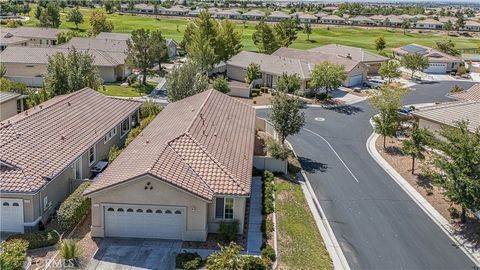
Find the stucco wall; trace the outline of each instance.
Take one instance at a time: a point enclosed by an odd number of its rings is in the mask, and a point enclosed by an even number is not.
[[[3,63],[6,68],[7,72],[6,71],[6,76],[14,76],[31,77],[35,77],[42,76],[46,73],[47,69],[46,64],[30,64],[8,63]]]
[[[245,81],[245,78],[246,70],[240,67],[232,66],[227,64],[227,77],[233,80],[235,80],[243,82]]]
[[[9,100],[0,104],[0,121],[2,121],[13,116],[17,114],[17,99],[13,99]]]
[[[233,214],[233,218],[239,221],[239,234],[243,234],[244,222],[245,216],[246,198],[242,197],[235,197],[234,200]],[[208,204],[208,231],[211,233],[215,233],[218,231],[219,225],[222,220],[220,219],[216,219],[215,216],[215,199],[214,199],[213,203]]]
[[[176,206],[183,206],[187,208],[186,229],[183,235],[183,240],[200,241],[205,241],[207,234],[207,202],[190,194],[176,188],[162,181],[150,176],[143,176],[128,182],[93,195],[92,196],[92,236],[97,237],[104,237],[105,231],[103,204],[140,204],[153,205]],[[152,190],[144,188],[148,181],[154,186]]]

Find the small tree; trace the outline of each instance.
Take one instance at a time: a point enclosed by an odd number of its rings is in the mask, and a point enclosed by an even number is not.
[[[139,69],[142,76],[142,84],[146,85],[146,78],[148,70],[152,67],[156,60],[152,50],[152,47],[150,34],[150,30],[146,30],[142,28],[142,29],[133,30],[130,38],[127,42],[127,65],[132,68],[136,68]]]
[[[288,19],[284,19],[274,25],[273,30],[274,28],[275,35],[278,42],[281,47],[289,47],[297,38],[297,29],[298,25],[295,19],[294,18],[290,18]]]
[[[48,2],[48,3],[45,8],[41,9],[39,18],[40,22],[41,27],[48,27],[57,28],[60,26],[61,22],[60,11],[57,2],[51,1],[53,2]]]
[[[227,93],[231,91],[230,90],[229,84],[227,80],[224,76],[220,76],[216,78],[215,79],[213,82],[213,87],[214,89],[223,93]]]
[[[409,53],[405,55],[404,55],[401,60],[401,65],[411,70],[412,71],[411,76],[412,80],[414,77],[415,72],[424,70],[425,69],[429,66],[428,58],[424,56],[417,53]]]
[[[450,40],[442,40],[436,42],[436,47],[441,51],[447,54],[452,55],[454,56],[459,55],[459,51],[456,49],[455,48],[455,43],[454,43]]]
[[[257,79],[258,79],[262,78],[262,74],[261,72],[260,65],[253,63],[252,63],[247,66],[246,73],[245,81],[247,85],[250,85],[251,82]]]
[[[283,144],[288,136],[293,135],[299,132],[305,123],[305,118],[304,113],[300,109],[301,101],[297,98],[290,97],[285,93],[277,92],[272,101],[272,106],[271,110],[268,115],[272,122],[274,129],[278,133],[280,142]]]
[[[219,253],[214,253],[208,256],[206,261],[206,265],[209,270],[226,270],[224,269],[233,270],[243,270],[243,259],[240,253],[242,249],[241,246],[233,242],[232,242],[227,246],[223,246],[219,245],[220,249],[221,249]]]
[[[298,75],[296,74],[288,75],[287,73],[283,73],[279,79],[278,80],[276,86],[276,90],[287,93],[292,94],[299,90],[301,86],[301,81]]]
[[[409,21],[405,21],[401,24],[401,28],[403,29],[403,34],[405,35],[407,30],[410,28],[410,23]]]
[[[175,67],[172,71],[167,77],[168,97],[171,102],[174,102],[196,94],[205,91],[208,87],[208,77],[204,73],[200,73],[198,65],[194,62],[188,62],[183,65],[179,67]]]
[[[304,26],[304,30],[303,31],[307,36],[307,41],[311,40],[309,38],[309,37],[312,33],[313,32],[312,29],[311,25],[306,23]]]
[[[6,25],[7,28],[17,28],[19,25],[18,21],[15,19],[8,19]]]
[[[153,59],[158,65],[159,70],[161,70],[161,64],[162,62],[166,62],[168,59],[168,50],[165,37],[162,34],[160,30],[154,30],[151,34],[150,39],[150,43],[151,47],[150,49]]]
[[[464,17],[462,16],[458,16],[457,19],[456,23],[455,21],[455,26],[457,30],[459,30],[463,29],[463,26],[464,28],[466,22],[465,21]]]
[[[257,52],[264,53],[270,54],[277,50],[281,46],[271,26],[269,26],[266,22],[262,21],[255,26],[255,31],[252,35],[253,42],[257,48]]]
[[[426,145],[431,141],[432,137],[429,131],[425,128],[419,128],[418,122],[414,121],[411,128],[411,133],[409,139],[402,142],[402,151],[403,153],[412,157],[412,174],[415,174],[415,160],[418,159],[422,160],[425,158],[424,153],[426,150]]]
[[[466,121],[457,122],[455,127],[443,126],[439,133],[441,138],[436,141],[434,145],[441,152],[434,152],[434,159],[433,163],[436,168],[429,171],[433,178],[445,191],[446,196],[454,203],[460,205],[462,209],[461,218],[462,223],[466,221],[466,211],[469,210],[473,212],[480,210],[480,178],[480,130],[470,130]]]
[[[109,20],[108,20],[106,15],[104,11],[94,10],[91,15],[90,20],[89,19],[91,28],[90,30],[92,35],[95,36],[99,34],[101,32],[110,32],[114,29],[113,23]]]
[[[85,22],[82,14],[79,10],[78,7],[74,9],[72,9],[70,10],[67,15],[67,21],[75,23],[77,31],[79,29],[78,24]]]
[[[382,63],[379,69],[379,73],[382,77],[387,79],[389,83],[394,79],[398,78],[401,76],[400,65],[397,61],[393,60],[389,60],[388,62],[384,63]]]
[[[446,32],[447,30],[447,35],[449,35],[451,30],[453,29],[453,23],[449,20],[443,24],[443,28]]]
[[[0,64],[0,78],[4,78],[7,72],[7,70],[5,66],[6,65]]]
[[[325,89],[327,95],[332,91],[340,87],[347,78],[347,74],[343,65],[336,64],[326,61],[319,64],[315,65],[314,69],[313,69],[310,82],[310,86],[318,91],[321,89]]]
[[[383,36],[378,37],[375,41],[375,47],[377,51],[383,51],[386,47],[386,42]]]

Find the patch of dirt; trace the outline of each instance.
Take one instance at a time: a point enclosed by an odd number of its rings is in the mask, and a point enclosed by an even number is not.
[[[271,105],[272,96],[271,93],[259,93],[261,94],[255,97],[251,98],[233,97],[239,101],[251,106],[262,106]]]
[[[205,242],[190,241],[186,241],[182,242],[182,248],[203,249],[208,249],[219,250],[219,248],[218,244],[224,245],[228,245],[228,243],[224,243],[220,239],[219,234],[209,233]],[[246,250],[247,244],[247,235],[245,232],[243,235],[239,235],[235,241],[238,244],[242,246],[244,250]]]
[[[269,136],[264,132],[262,131],[258,131],[255,137],[254,151],[254,155],[257,156],[266,156],[267,154],[265,150],[265,144],[264,140],[265,136]]]
[[[401,141],[395,138],[387,138],[386,149],[383,148],[383,138],[381,135],[376,142],[376,148],[384,159],[413,187],[445,218],[447,219],[454,228],[472,244],[474,244],[476,248],[480,248],[480,223],[471,214],[467,216],[467,220],[465,224],[460,223],[459,215],[451,217],[449,208],[455,208],[459,214],[462,209],[457,205],[453,204],[443,193],[442,189],[434,184],[430,179],[422,175],[422,168],[426,167],[431,157],[427,152],[425,160],[421,161],[417,159],[415,162],[415,173],[412,175],[412,161],[411,157],[404,155],[401,151]]]

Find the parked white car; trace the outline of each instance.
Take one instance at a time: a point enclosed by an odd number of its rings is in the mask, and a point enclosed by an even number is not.
[[[384,80],[375,79],[371,79],[363,82],[363,86],[366,87],[373,88],[377,88],[382,86],[386,83],[385,82]]]

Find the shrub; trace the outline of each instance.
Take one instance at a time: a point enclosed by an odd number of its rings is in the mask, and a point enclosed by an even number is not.
[[[270,234],[274,231],[274,225],[272,220],[270,219],[264,219],[262,222],[261,229],[265,238],[268,238]]]
[[[223,246],[219,245],[221,250],[220,252],[211,254],[207,257],[206,262],[207,269],[212,270],[238,269],[243,269],[243,260],[240,254],[241,249],[242,250],[241,246],[233,242],[232,242],[227,246]]]
[[[135,74],[130,74],[127,78],[127,82],[129,86],[130,86],[136,82],[137,80],[137,75]]]
[[[295,174],[301,171],[301,167],[300,163],[296,157],[292,155],[288,157],[288,171]]]
[[[221,240],[227,243],[234,241],[235,241],[239,230],[239,221],[237,220],[233,220],[231,221],[221,221],[220,223],[218,232]]]
[[[187,253],[181,253],[176,256],[176,268],[179,269],[197,269],[203,266],[203,261],[201,257],[198,253],[191,253],[185,252]]]
[[[81,256],[81,251],[76,241],[70,239],[66,239],[61,241],[59,248],[60,253],[62,257],[67,264],[71,264],[75,266],[79,266],[79,260]]]
[[[462,75],[467,73],[467,70],[465,66],[459,66],[457,70],[457,75]]]
[[[272,262],[276,260],[276,257],[274,249],[269,244],[265,244],[261,251],[261,254],[262,258],[268,259],[268,260],[272,261]]]
[[[317,98],[320,100],[328,100],[332,99],[332,96],[327,94],[328,93],[319,93],[318,95],[317,93]]]
[[[230,90],[229,84],[225,77],[223,76],[218,76],[213,82],[213,88],[218,91],[223,93],[227,93],[231,91]]]
[[[110,149],[109,152],[108,159],[109,165],[114,160],[120,155],[121,151],[118,147],[117,145],[113,145]]]
[[[270,153],[271,156],[276,159],[285,160],[290,156],[291,152],[291,151],[288,147],[283,144],[280,143],[274,139],[268,136],[265,140],[266,147],[265,147],[267,152]]]
[[[263,259],[259,257],[251,256],[244,256],[243,259],[243,266],[242,270],[265,270],[268,268],[267,267]]]
[[[140,108],[140,118],[143,119],[153,115],[155,116],[159,114],[157,113],[160,113],[162,109],[162,107],[158,105],[158,104],[154,102],[149,100],[149,101],[144,102]]]
[[[465,90],[457,85],[454,85],[449,92],[450,93],[457,93],[462,92]]]
[[[12,270],[23,269],[23,265],[27,258],[26,251],[28,246],[28,242],[22,239],[11,239],[13,240],[4,241],[0,246],[0,269],[7,270]]]
[[[89,185],[91,183],[83,183],[61,204],[57,214],[58,222],[63,230],[69,230],[73,229],[88,212],[90,209],[91,203],[91,199],[83,196],[83,193]]]
[[[48,230],[46,231],[36,231],[28,232],[24,234],[17,234],[9,236],[7,240],[20,239],[27,241],[28,245],[28,249],[32,249],[50,246],[54,245],[59,241],[60,237],[59,233],[57,231],[53,230]]]
[[[447,210],[449,213],[451,218],[454,219],[459,218],[459,216],[460,216],[458,211],[457,208],[456,208],[452,206],[450,206]]]
[[[143,130],[147,125],[155,119],[156,115],[150,115],[141,121],[140,125],[132,129],[129,133],[126,140],[125,141],[125,146],[128,146]]]
[[[262,189],[263,193],[263,201],[262,210],[263,214],[270,214],[274,212],[273,196],[274,188],[273,182],[274,178],[273,172],[265,171],[263,177]]]

